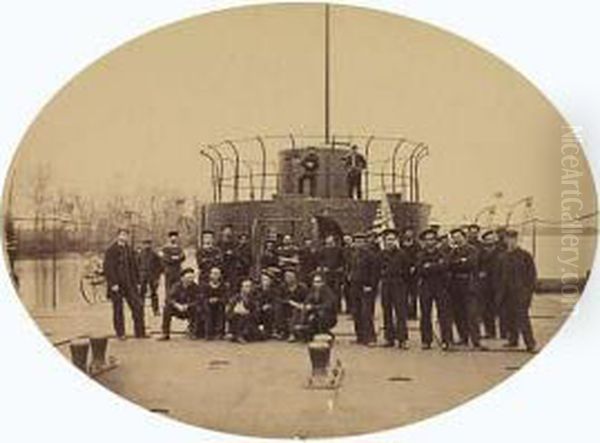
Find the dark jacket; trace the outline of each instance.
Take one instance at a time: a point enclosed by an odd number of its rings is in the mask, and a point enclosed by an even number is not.
[[[358,153],[351,152],[342,158],[345,166],[349,173],[355,174],[359,173],[367,167],[367,163],[365,158],[362,154]]]
[[[380,272],[381,280],[406,280],[408,276],[409,266],[410,264],[405,252],[399,248],[385,249],[380,252]]]
[[[225,280],[230,283],[235,282],[242,272],[242,263],[241,258],[238,253],[238,246],[236,241],[232,240],[225,241],[219,241],[218,247],[221,252],[222,268],[223,275]]]
[[[164,265],[165,273],[170,274],[176,274],[178,278],[181,269],[181,265],[185,259],[185,253],[181,247],[177,245],[165,245],[162,250],[163,255],[162,260]]]
[[[200,285],[200,291],[201,295],[204,305],[226,305],[228,301],[228,291],[226,286],[223,281],[219,286],[212,286],[207,282],[202,282]]]
[[[318,290],[312,288],[308,294],[306,299],[306,303],[312,306],[311,311],[318,312],[320,317],[326,319],[326,322],[335,321],[337,316],[336,311],[336,298],[331,289],[327,286],[323,286]]]
[[[520,248],[510,251],[504,251],[499,257],[498,269],[499,275],[499,286],[498,301],[508,298],[514,297],[521,302],[530,300],[535,288],[537,273],[536,267],[533,258],[530,253]]]
[[[447,281],[448,265],[447,257],[441,249],[437,248],[430,250],[423,248],[419,254],[417,262],[417,274],[420,284],[425,285],[435,284],[438,285],[443,284]]]
[[[157,280],[162,272],[163,269],[161,257],[151,248],[147,247],[141,250],[138,257],[138,266],[140,274],[140,278],[143,279]]]
[[[103,268],[107,283],[108,289],[117,284],[122,289],[130,291],[137,291],[137,286],[139,283],[139,274],[136,255],[130,245],[120,245],[115,241],[106,251],[104,257]]]
[[[421,248],[419,244],[415,240],[411,243],[402,243],[401,248],[404,252],[407,258],[408,263],[407,278],[409,280],[416,281],[417,275],[416,269],[419,255]]]
[[[315,174],[319,167],[319,157],[317,153],[313,152],[308,152],[301,162],[301,165],[306,173]]]
[[[375,290],[379,281],[380,270],[379,267],[379,261],[377,255],[371,250],[369,246],[353,248],[350,257],[350,261],[348,270],[349,274],[349,280],[352,284],[359,285],[364,287],[368,286]]]
[[[196,260],[198,269],[200,273],[200,279],[205,280],[208,276],[210,270],[214,267],[221,268],[222,264],[222,260],[221,251],[217,247],[213,247],[209,249],[199,248],[196,253]]]
[[[280,295],[282,301],[286,301],[291,300],[298,303],[304,303],[308,295],[308,288],[303,283],[299,283],[293,291],[288,287],[284,285],[281,291],[281,297]]]
[[[320,249],[318,263],[320,267],[325,268],[327,272],[342,272],[344,267],[344,253],[342,248],[338,246],[327,246]]]
[[[261,269],[273,267],[279,267],[279,258],[275,250],[264,250],[260,258],[260,265]]]
[[[313,248],[305,247],[299,250],[300,268],[300,273],[303,278],[310,276],[316,269],[318,265],[318,251]]]
[[[180,280],[179,282],[174,283],[166,297],[165,304],[168,304],[173,302],[185,305],[200,306],[202,303],[202,293],[200,287],[194,282],[193,282],[187,286],[183,284]]]
[[[497,247],[490,248],[482,247],[479,256],[479,278],[483,289],[488,290],[497,291],[499,286],[499,260],[501,253]]]
[[[476,277],[479,265],[479,258],[477,249],[473,246],[469,244],[465,244],[464,246],[453,248],[448,257],[449,265],[449,269],[453,278],[472,278]]]
[[[252,256],[252,249],[250,243],[241,243],[237,245],[236,255],[238,256],[239,262],[240,271],[242,276],[246,276],[250,274],[251,270],[253,257]]]
[[[235,310],[236,306],[241,304],[247,311],[247,315],[252,318],[256,318],[258,307],[253,292],[249,295],[244,295],[239,292],[230,298],[227,305],[226,310],[227,315],[231,317],[236,314]]]

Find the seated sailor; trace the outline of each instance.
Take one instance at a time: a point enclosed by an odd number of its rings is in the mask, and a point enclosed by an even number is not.
[[[202,333],[201,324],[202,324],[201,313],[202,298],[200,289],[195,280],[195,271],[191,268],[186,268],[181,271],[181,280],[172,285],[166,297],[165,304],[163,311],[162,332],[161,340],[170,340],[170,334],[172,317],[188,320],[188,331],[192,337],[197,338]]]

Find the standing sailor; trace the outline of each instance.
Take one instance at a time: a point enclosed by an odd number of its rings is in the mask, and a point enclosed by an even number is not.
[[[378,260],[370,245],[367,243],[365,234],[356,234],[354,238],[355,240],[355,245],[350,256],[348,269],[350,288],[354,305],[353,314],[355,331],[357,339],[357,343],[369,346],[375,346],[377,342],[377,338],[374,323],[374,314],[376,293],[379,280],[379,269]]]
[[[140,294],[143,300],[145,300],[147,292],[150,292],[151,304],[153,312],[155,316],[159,316],[159,303],[157,290],[158,288],[160,276],[162,272],[162,262],[159,255],[154,250],[152,247],[152,240],[146,239],[143,243],[143,247],[138,256],[140,277]]]
[[[406,277],[409,265],[406,254],[399,247],[397,233],[393,230],[388,230],[383,233],[384,245],[381,254],[381,303],[383,312],[385,337],[384,347],[394,347],[396,340],[400,349],[407,349],[408,333],[407,321],[408,317],[407,305]]]
[[[347,177],[348,197],[352,199],[355,198],[359,200],[362,199],[362,172],[366,169],[367,165],[365,157],[359,153],[357,145],[352,145],[350,153],[343,157],[343,161],[347,172]]]
[[[196,253],[196,260],[199,273],[198,278],[200,282],[208,280],[209,273],[212,268],[221,268],[222,264],[222,259],[221,252],[215,243],[214,231],[206,230],[201,233],[201,243],[199,248]]]
[[[510,229],[506,234],[506,250],[499,259],[499,276],[501,296],[506,304],[508,312],[508,342],[505,347],[518,347],[519,337],[522,336],[526,346],[527,351],[532,353],[536,352],[536,344],[533,334],[529,313],[536,282],[537,274],[535,263],[531,254],[518,246],[518,232]]]
[[[401,248],[407,257],[408,263],[408,268],[406,277],[407,289],[408,317],[409,319],[413,320],[417,318],[418,291],[418,281],[416,273],[416,266],[420,249],[420,247],[416,239],[416,235],[414,229],[410,227],[404,229],[400,245]]]
[[[342,248],[336,244],[336,240],[334,235],[327,235],[324,246],[319,253],[319,268],[322,273],[326,283],[333,293],[336,300],[336,307],[338,314],[341,310],[341,290],[344,266],[344,256]]]
[[[161,250],[164,269],[165,283],[165,293],[168,294],[172,285],[179,281],[181,272],[182,264],[185,259],[185,253],[179,243],[179,232],[175,230],[168,232],[168,243]]]
[[[220,238],[218,244],[218,249],[220,250],[222,262],[221,264],[221,268],[223,275],[223,279],[228,288],[236,291],[241,275],[242,264],[237,249],[238,247],[236,239],[231,225],[226,225],[221,229]]]
[[[452,344],[452,315],[450,311],[450,305],[449,294],[446,286],[448,281],[447,274],[448,264],[443,249],[438,243],[437,232],[431,228],[420,233],[420,238],[424,244],[420,252],[417,265],[417,272],[419,280],[419,296],[421,313],[420,320],[420,327],[422,348],[426,350],[430,349],[434,336],[433,332],[432,313],[433,304],[435,303],[441,335],[441,344],[442,350],[446,351],[450,349]]]
[[[304,192],[304,185],[307,180],[309,184],[309,193],[310,197],[315,197],[317,189],[317,174],[320,164],[319,157],[315,148],[313,147],[309,147],[306,154],[299,164],[303,170],[298,181],[298,193],[302,195]]]
[[[449,254],[450,286],[453,317],[460,336],[461,344],[466,345],[471,344],[476,350],[487,350],[480,343],[480,311],[477,287],[477,275],[479,260],[477,249],[467,242],[466,234],[461,228],[451,230],[451,234],[455,247]]]
[[[479,279],[480,294],[482,305],[482,316],[485,334],[484,338],[493,339],[497,338],[497,329],[496,320],[498,316],[498,292],[499,288],[498,271],[499,258],[498,239],[495,231],[489,230],[482,235],[481,242],[480,258]]]

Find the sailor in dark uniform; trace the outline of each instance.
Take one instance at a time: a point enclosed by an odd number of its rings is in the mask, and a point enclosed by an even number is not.
[[[162,273],[162,262],[160,257],[152,247],[152,241],[149,239],[144,240],[142,248],[138,255],[138,259],[140,276],[140,295],[144,301],[147,293],[150,292],[151,306],[155,316],[159,316],[159,301],[157,291],[160,277]]]
[[[195,281],[195,271],[191,268],[186,268],[181,271],[181,276],[180,280],[171,286],[171,291],[167,294],[163,310],[162,333],[162,337],[158,340],[170,340],[170,334],[172,317],[188,320],[188,332],[193,338],[197,338],[203,335],[201,314],[202,306],[202,294],[200,288]]]
[[[223,279],[227,286],[233,290],[237,290],[242,267],[241,259],[238,254],[238,245],[231,225],[225,225],[221,231],[220,238],[217,246],[221,253],[222,262],[221,263],[221,268],[223,275]]]
[[[467,225],[465,229],[466,231],[467,242],[479,250],[481,248],[481,244],[480,235],[481,229],[478,224],[474,223]]]
[[[277,249],[278,263],[278,267],[282,270],[292,269],[297,272],[299,268],[300,262],[300,255],[299,250],[294,243],[292,236],[289,234],[285,234],[282,239],[282,244]]]
[[[476,247],[468,243],[464,230],[458,228],[451,231],[452,240],[455,246],[448,256],[450,275],[450,288],[453,318],[460,336],[461,344],[466,345],[470,342],[474,349],[481,350],[487,350],[480,343],[480,302],[478,298],[477,283],[477,275],[479,267],[479,255]]]
[[[430,349],[434,337],[433,332],[432,309],[435,302],[440,329],[442,350],[450,350],[453,341],[452,326],[452,314],[450,310],[450,302],[447,287],[448,279],[447,274],[448,268],[447,257],[442,247],[438,244],[437,231],[433,229],[428,229],[419,234],[423,245],[419,253],[417,264],[417,272],[419,283],[419,297],[421,313],[420,320],[420,326],[422,349]]]
[[[479,266],[479,280],[480,294],[482,306],[482,316],[485,334],[484,338],[493,339],[497,338],[497,325],[498,311],[497,307],[499,286],[498,271],[499,258],[500,252],[498,248],[498,239],[495,230],[488,230],[482,234]]]
[[[298,277],[300,281],[309,284],[312,279],[312,277],[318,266],[319,252],[313,240],[309,238],[304,240],[303,246],[299,252],[299,259],[300,263],[299,268]]]
[[[223,338],[225,331],[225,308],[228,302],[228,289],[223,281],[221,269],[214,267],[209,271],[208,280],[201,283],[200,288],[202,295],[204,313],[205,331],[205,339],[212,340],[216,338]]]
[[[381,284],[381,302],[383,314],[385,347],[393,347],[397,343],[400,349],[407,349],[408,334],[407,319],[408,319],[406,281],[409,263],[405,252],[399,248],[397,231],[393,230],[387,230],[382,233],[384,241],[382,250],[380,254]]]
[[[508,342],[505,347],[517,347],[521,335],[525,343],[527,350],[532,353],[536,352],[536,342],[534,338],[529,312],[535,288],[537,273],[535,264],[532,255],[518,246],[518,232],[513,230],[507,230],[505,239],[507,248],[499,258],[499,289],[501,293],[500,297],[507,306],[508,316]]]
[[[214,232],[210,230],[204,230],[201,235],[201,243],[196,253],[196,261],[199,273],[198,278],[200,282],[207,281],[211,269],[216,267],[221,269],[222,263],[222,257],[221,252],[215,243],[215,239]]]
[[[280,301],[281,295],[271,270],[263,270],[260,276],[260,283],[256,291],[257,305],[257,322],[263,339],[269,339],[275,336],[275,318],[277,306]]]
[[[295,339],[309,341],[317,334],[331,334],[331,330],[337,325],[336,302],[334,294],[326,284],[323,276],[318,273],[313,276],[313,283],[304,301],[299,303],[291,300],[290,303],[298,313],[294,329]]]
[[[365,157],[358,152],[358,146],[352,145],[350,153],[343,157],[344,165],[346,169],[347,177],[348,197],[351,198],[362,199],[362,187],[361,183],[362,173],[367,167],[367,163]]]
[[[345,234],[343,237],[343,243],[342,248],[344,264],[343,274],[342,289],[342,297],[344,301],[344,313],[348,314],[352,314],[353,305],[350,288],[350,284],[348,278],[349,275],[348,268],[353,247],[353,239],[351,235]]]
[[[344,265],[344,255],[343,250],[336,242],[334,235],[328,235],[325,239],[325,243],[319,254],[318,266],[319,270],[323,275],[328,286],[332,291],[336,299],[336,305],[338,314],[341,310],[341,289],[343,277]]]
[[[297,274],[292,270],[285,270],[283,278],[283,284],[280,292],[280,296],[276,305],[275,320],[275,329],[276,333],[280,339],[289,339],[294,337],[290,335],[295,324],[299,323],[297,312],[292,305],[294,302],[300,304],[305,303],[308,293],[308,288],[303,282],[299,281]]]
[[[303,170],[298,181],[298,194],[304,194],[304,185],[307,180],[309,184],[309,195],[314,198],[316,195],[317,177],[320,164],[318,153],[314,147],[309,147],[308,151],[300,163]]]
[[[233,342],[244,343],[248,341],[253,341],[258,338],[257,315],[257,304],[254,295],[254,290],[253,281],[248,278],[242,278],[240,285],[240,290],[228,301],[227,312],[227,317],[229,324],[229,330],[231,334],[231,339]]]
[[[260,258],[260,269],[262,270],[279,267],[279,258],[277,252],[276,242],[271,239],[267,239],[264,244],[264,248]]]
[[[413,320],[417,318],[418,291],[418,281],[416,273],[416,265],[420,249],[420,246],[416,239],[416,235],[414,229],[410,227],[406,227],[403,231],[400,243],[401,248],[407,257],[408,263],[408,269],[406,277],[407,289],[408,317],[409,319]]]
[[[357,343],[369,346],[375,346],[377,342],[377,337],[374,324],[374,314],[376,294],[379,281],[379,265],[378,258],[373,251],[371,246],[367,243],[365,234],[356,234],[354,238],[355,246],[350,254],[348,268],[350,288],[354,305],[353,313],[354,321],[354,326],[357,339]]]
[[[249,277],[252,267],[252,248],[247,234],[242,233],[238,237],[238,242],[236,254],[238,258],[239,262],[239,268],[241,277]]]
[[[129,243],[129,231],[125,229],[119,229],[116,240],[107,250],[104,255],[103,268],[106,279],[109,297],[113,307],[113,323],[116,335],[120,339],[125,339],[125,328],[123,312],[123,300],[127,303],[131,311],[136,338],[146,338],[144,319],[144,302],[138,291],[139,273],[135,253]]]
[[[179,243],[179,235],[178,231],[170,231],[168,234],[168,243],[162,248],[161,255],[164,269],[165,283],[165,293],[168,294],[172,285],[179,281],[181,272],[182,264],[185,259],[185,253]]]

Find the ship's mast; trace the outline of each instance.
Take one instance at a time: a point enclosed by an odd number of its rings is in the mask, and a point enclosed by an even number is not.
[[[327,3],[323,5],[325,9],[324,20],[324,98],[324,135],[325,143],[329,145],[331,136],[330,131],[330,13],[331,5]]]

